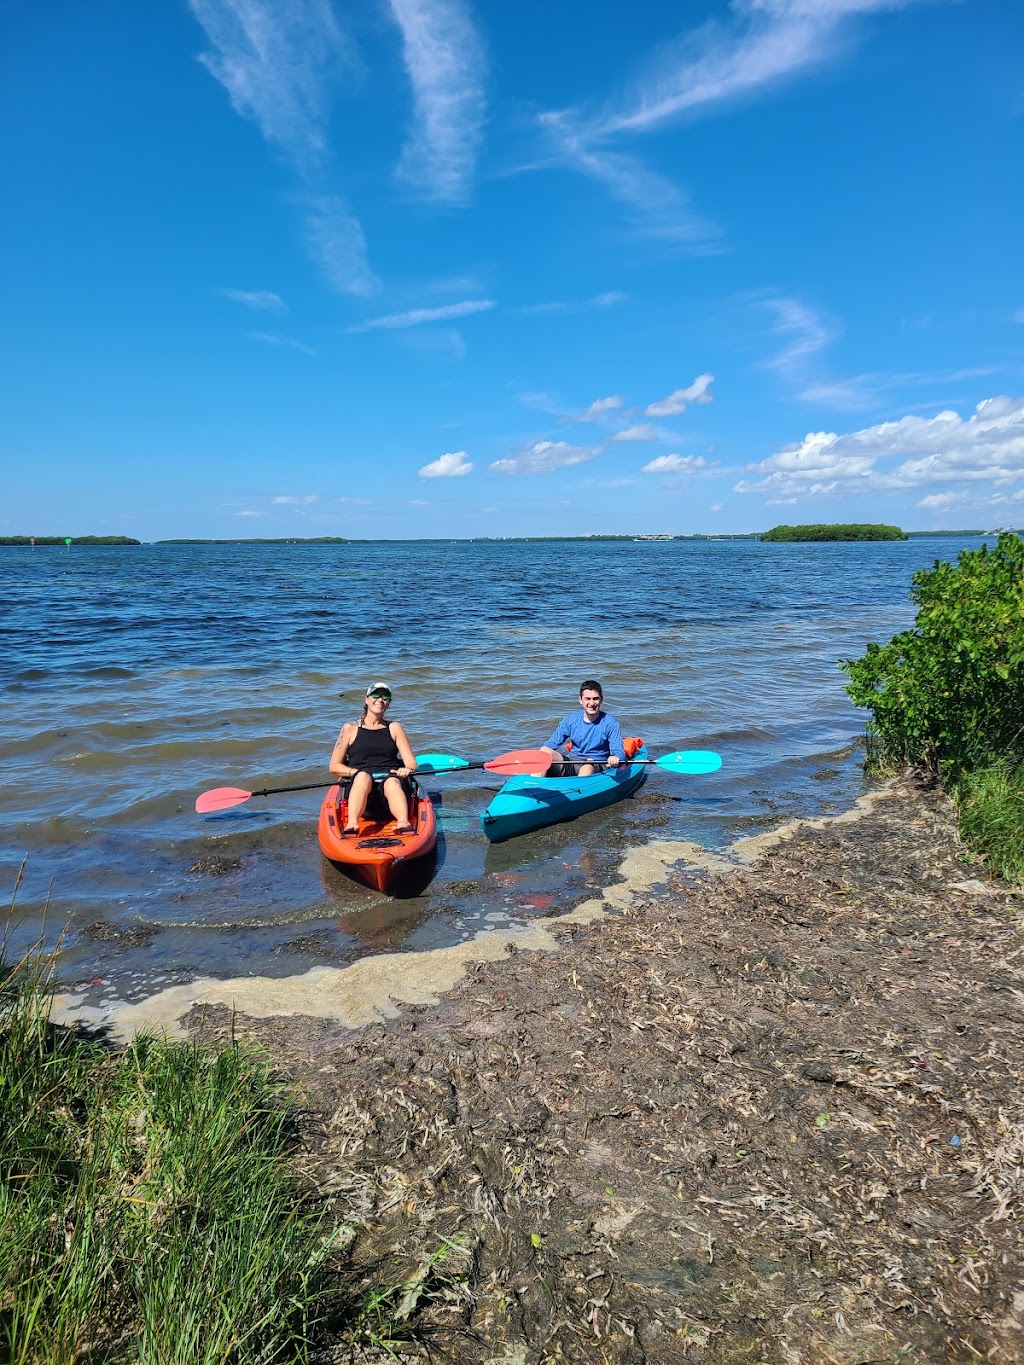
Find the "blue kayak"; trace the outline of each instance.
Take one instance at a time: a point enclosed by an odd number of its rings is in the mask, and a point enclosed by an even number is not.
[[[573,819],[580,815],[612,804],[636,791],[644,783],[647,768],[637,763],[624,763],[586,777],[546,777],[514,776],[506,781],[481,816],[482,829],[490,842],[497,842],[556,823]],[[648,757],[646,747],[641,747],[631,756],[641,760]]]

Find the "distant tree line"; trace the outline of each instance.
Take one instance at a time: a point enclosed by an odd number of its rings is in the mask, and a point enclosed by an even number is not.
[[[76,545],[100,545],[104,546],[115,545],[140,545],[141,541],[129,537],[107,535],[109,536],[87,536],[71,537],[49,536],[8,536],[0,537],[0,546],[53,546],[64,545],[69,538]]]
[[[794,542],[857,541],[891,541],[908,539],[907,534],[900,527],[884,524],[833,524],[779,525],[762,534],[761,539],[765,541]]]
[[[231,544],[256,545],[309,544],[347,544],[347,539],[340,537],[325,536],[308,538],[289,537],[275,538],[228,538],[215,539],[181,538],[161,540],[152,543],[159,545],[208,545]]]

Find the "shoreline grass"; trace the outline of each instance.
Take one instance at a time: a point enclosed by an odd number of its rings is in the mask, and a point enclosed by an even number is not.
[[[140,1035],[121,1053],[50,1022],[48,1001],[53,959],[38,958],[0,969],[0,1275],[0,1358],[12,1365],[74,1365],[87,1360],[157,1362],[167,1365],[225,1362],[306,1361],[313,1336],[327,1318],[335,1291],[331,1255],[339,1238],[319,1212],[307,1205],[288,1161],[296,1143],[297,1099],[258,1050],[232,1043],[218,1052]]]

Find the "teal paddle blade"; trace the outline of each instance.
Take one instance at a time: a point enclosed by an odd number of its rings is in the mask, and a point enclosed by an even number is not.
[[[656,765],[673,772],[690,775],[706,774],[716,771],[722,766],[722,759],[718,754],[711,751],[688,750],[690,751],[677,751],[656,759]]]
[[[455,755],[439,753],[426,753],[416,755],[417,766],[420,772],[425,775],[432,773],[452,771],[469,767],[469,761]]]

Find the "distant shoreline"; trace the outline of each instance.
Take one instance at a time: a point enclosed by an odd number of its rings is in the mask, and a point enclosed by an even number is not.
[[[193,546],[237,545],[244,546],[308,546],[422,543],[506,544],[511,543],[652,543],[680,542],[691,543],[734,541],[762,541],[762,532],[750,533],[722,533],[683,535],[624,534],[620,535],[602,534],[587,535],[456,537],[448,536],[395,538],[291,537],[269,538],[174,538],[144,542],[134,538],[117,536],[93,536],[71,537],[71,548],[90,547]],[[0,537],[0,548],[65,548],[68,539],[61,537],[34,537],[18,536]],[[985,537],[998,535],[997,531],[976,529],[944,530],[907,531],[908,539]],[[788,543],[819,544],[872,543],[867,541],[836,541],[796,541]],[[1024,530],[1019,529],[1010,533],[1022,535]]]

